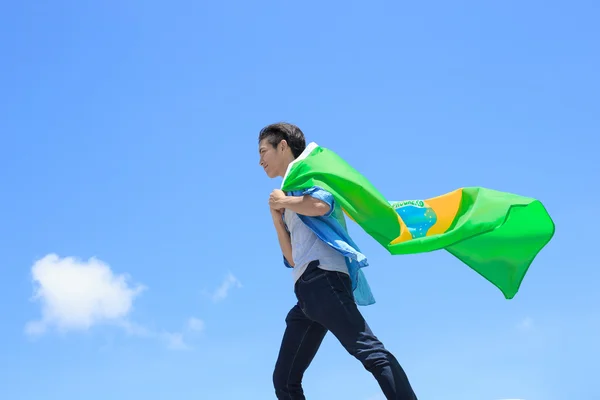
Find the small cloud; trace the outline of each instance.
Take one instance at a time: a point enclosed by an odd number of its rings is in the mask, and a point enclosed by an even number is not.
[[[534,322],[532,318],[529,317],[525,317],[517,326],[517,328],[521,331],[525,332],[530,331],[534,328]],[[523,400],[521,399],[502,399],[505,400]]]
[[[186,342],[186,338],[187,334],[191,334],[201,332],[205,329],[205,325],[204,321],[194,317],[190,317],[187,322],[183,331],[184,332],[169,332],[162,335],[167,343],[167,347],[172,350],[190,350],[192,347]]]
[[[230,289],[234,287],[241,288],[242,286],[239,281],[233,274],[229,273],[223,282],[214,293],[212,297],[213,302],[218,302],[224,300],[228,296]]]
[[[188,350],[191,348],[185,343],[184,338],[182,333],[165,333],[164,336],[167,342],[167,347],[172,350]]]
[[[187,326],[190,331],[196,332],[200,332],[204,330],[205,326],[204,321],[201,320],[194,317],[190,317],[188,321]]]
[[[126,333],[133,336],[146,337],[151,337],[155,334],[147,328],[139,324],[126,320],[122,320],[124,321],[119,321],[117,325],[124,329]]]
[[[41,303],[41,319],[28,322],[24,331],[29,335],[40,335],[46,332],[48,328],[53,327],[61,331],[76,330],[86,330],[95,325],[103,323],[123,323],[132,310],[134,300],[145,288],[141,285],[131,285],[126,275],[114,274],[109,265],[95,258],[84,261],[71,257],[61,258],[55,254],[50,254],[35,262],[31,269],[32,279],[35,286],[33,301]]]
[[[34,336],[38,336],[44,334],[46,330],[46,328],[45,324],[41,321],[31,321],[26,324],[25,328],[25,332],[27,335]]]

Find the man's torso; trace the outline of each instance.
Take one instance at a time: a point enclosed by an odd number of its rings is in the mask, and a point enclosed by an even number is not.
[[[348,273],[345,257],[326,243],[319,239],[313,231],[302,222],[295,212],[286,209],[284,213],[284,219],[291,236],[292,254],[294,262],[293,274],[294,282],[304,273],[308,264],[312,261],[319,260],[319,268],[327,270]]]

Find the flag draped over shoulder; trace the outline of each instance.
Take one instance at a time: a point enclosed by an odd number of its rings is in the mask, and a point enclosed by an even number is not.
[[[332,151],[311,143],[302,154],[290,165],[282,183],[282,191],[300,190],[318,185],[331,193],[347,215],[393,255],[420,253],[444,249],[462,261],[502,291],[506,299],[511,299],[515,296],[530,265],[539,252],[553,237],[555,229],[554,223],[541,202],[535,199],[479,187],[461,188],[441,196],[422,200],[388,201],[368,180]]]

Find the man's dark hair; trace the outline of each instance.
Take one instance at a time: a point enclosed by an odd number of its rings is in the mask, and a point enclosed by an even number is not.
[[[274,147],[277,147],[282,140],[285,140],[290,148],[295,159],[303,152],[306,147],[306,144],[304,135],[300,128],[292,124],[282,122],[277,123],[271,124],[263,128],[260,132],[258,141],[260,142],[265,139]]]

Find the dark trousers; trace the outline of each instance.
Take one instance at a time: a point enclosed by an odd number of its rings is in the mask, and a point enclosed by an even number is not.
[[[374,375],[387,399],[402,400],[417,400],[406,375],[396,359],[375,336],[359,311],[352,294],[350,277],[343,273],[321,270],[318,266],[318,261],[313,261],[296,283],[295,291],[298,302],[290,311],[286,319],[286,328],[273,375],[273,379],[276,395],[279,400],[305,400],[302,384],[302,378],[318,350],[326,333],[330,330],[349,353],[361,362],[367,371]]]

